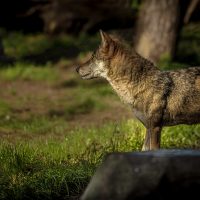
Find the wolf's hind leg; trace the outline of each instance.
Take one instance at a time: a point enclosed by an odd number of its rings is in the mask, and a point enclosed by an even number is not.
[[[146,151],[150,150],[150,130],[148,129],[146,129],[146,133],[144,141],[142,148],[142,151]]]

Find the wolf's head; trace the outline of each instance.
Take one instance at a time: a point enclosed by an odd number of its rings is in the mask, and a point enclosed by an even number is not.
[[[109,71],[111,63],[111,60],[115,57],[119,50],[118,47],[119,44],[112,39],[109,35],[102,31],[100,31],[101,39],[101,44],[98,49],[94,52],[89,60],[80,66],[77,67],[76,70],[81,76],[84,79],[90,79],[100,77],[107,78],[107,75]]]

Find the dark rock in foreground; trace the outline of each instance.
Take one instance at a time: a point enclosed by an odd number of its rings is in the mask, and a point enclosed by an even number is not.
[[[82,196],[81,200],[142,200],[146,199],[150,200],[189,199],[200,199],[200,151],[194,150],[161,150],[157,151],[142,152],[126,153],[115,153],[108,155],[91,180],[86,190]]]

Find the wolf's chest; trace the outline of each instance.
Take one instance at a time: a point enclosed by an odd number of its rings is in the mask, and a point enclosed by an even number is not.
[[[121,100],[125,102],[125,103],[132,104],[134,100],[133,101],[133,96],[130,89],[123,85],[124,84],[120,84],[112,83],[111,81],[111,85],[121,99]]]
[[[129,86],[129,84],[124,84],[121,82],[116,82],[109,80],[109,81],[113,88],[117,93],[123,102],[128,103],[131,107],[134,106],[136,99],[135,100],[133,93],[134,95],[133,85]],[[145,114],[138,109],[137,108],[133,108],[133,112],[135,117],[139,120],[145,125],[146,125],[147,120]]]

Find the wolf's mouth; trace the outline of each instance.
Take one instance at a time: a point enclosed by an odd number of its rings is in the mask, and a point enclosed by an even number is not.
[[[91,73],[89,73],[87,74],[81,75],[81,78],[84,79],[93,79],[98,77],[91,75]]]
[[[88,73],[80,76],[83,78],[87,78],[86,77],[90,76],[90,73]]]
[[[90,73],[88,73],[80,76],[82,77],[80,78],[85,79],[92,79],[93,78]]]
[[[90,73],[85,74],[81,75],[81,77],[85,77],[90,75]]]

